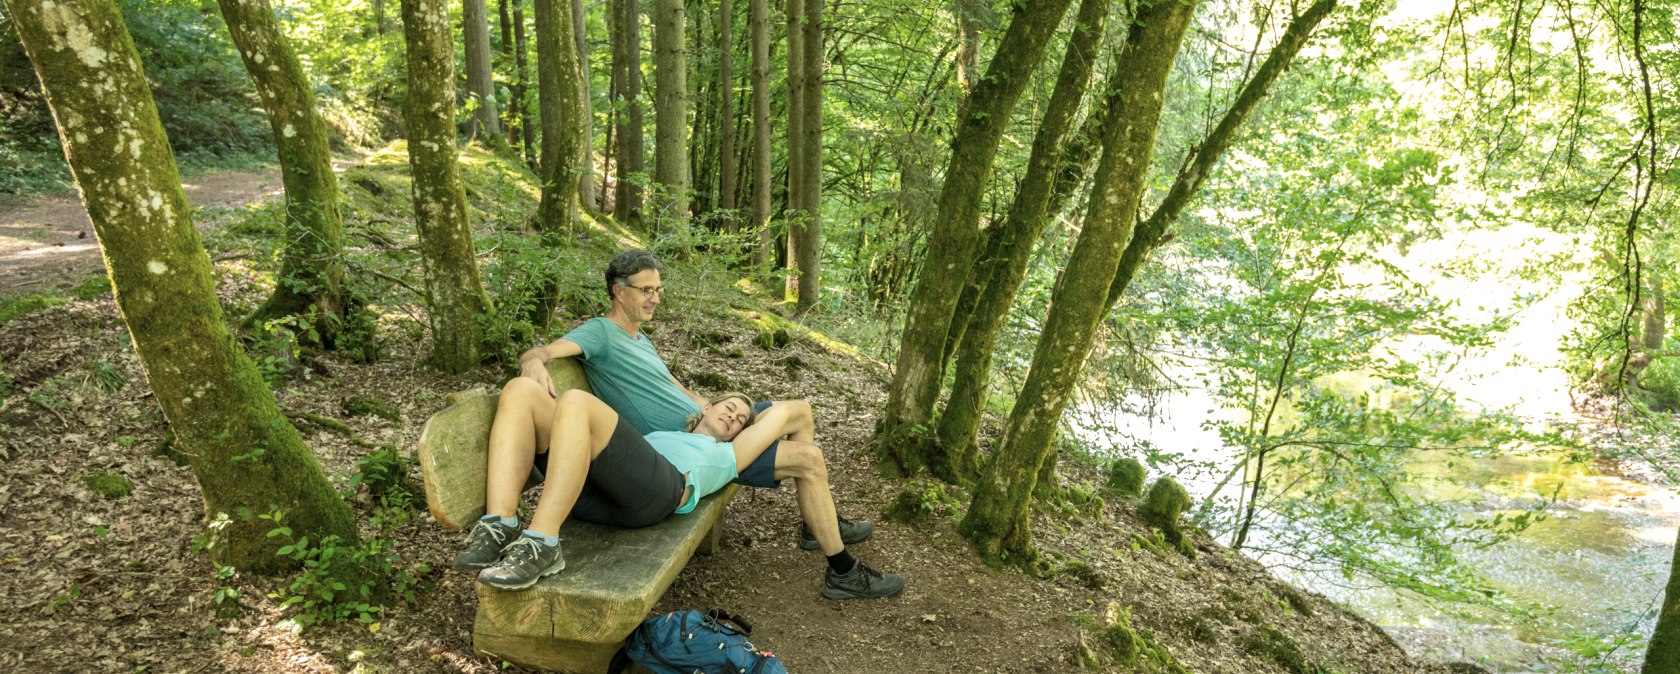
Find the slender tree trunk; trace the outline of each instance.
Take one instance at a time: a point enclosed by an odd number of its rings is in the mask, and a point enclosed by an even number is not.
[[[930,234],[924,268],[912,294],[887,408],[878,430],[880,459],[890,472],[912,474],[923,464],[929,423],[940,386],[945,343],[959,293],[973,263],[981,194],[989,175],[998,144],[1019,99],[1071,0],[1036,0],[1015,5],[1014,16],[984,76],[965,103],[939,199],[938,215]]]
[[[655,0],[654,30],[656,139],[654,180],[657,185],[656,232],[668,231],[687,222],[689,207],[688,89],[685,9],[683,0]]]
[[[1117,117],[1128,123],[1110,125],[1103,140],[1103,151],[1082,231],[1060,280],[1022,391],[1012,412],[1003,442],[982,474],[961,528],[989,562],[1024,562],[1033,558],[1027,513],[1042,464],[1048,455],[1070,391],[1082,372],[1085,358],[1106,308],[1103,298],[1118,266],[1120,254],[1132,233],[1132,222],[1141,198],[1165,96],[1165,83],[1195,7],[1193,3],[1171,1],[1140,7],[1127,42],[1127,68],[1117,70],[1108,91]]]
[[[543,187],[536,220],[537,229],[548,237],[561,237],[570,234],[577,217],[579,176],[583,159],[584,108],[582,75],[573,39],[571,3],[567,0],[535,0],[540,113],[542,124],[542,167]]]
[[[467,128],[468,137],[481,136],[488,140],[500,136],[499,116],[496,109],[492,71],[488,21],[485,0],[462,0],[463,13],[462,26],[464,40],[468,96],[478,104]]]
[[[218,562],[261,573],[290,564],[290,559],[275,554],[282,541],[266,536],[273,523],[256,518],[278,508],[295,533],[317,540],[333,535],[351,543],[358,537],[353,516],[226,327],[211,274],[210,263],[192,223],[175,164],[142,67],[119,11],[111,0],[59,0],[53,3],[7,0],[5,5],[33,65],[59,128],[60,141],[98,239],[120,311],[157,402],[184,451],[203,495],[206,515],[227,514],[232,520],[211,550]]]
[[[978,70],[980,27],[977,16],[980,10],[976,5],[979,0],[954,0],[953,11],[957,19],[957,46],[954,63],[957,81],[962,100],[966,101],[973,90],[975,76]]]
[[[754,267],[763,268],[773,257],[774,240],[770,227],[772,181],[770,96],[769,75],[770,71],[767,0],[749,0],[750,6],[752,69],[753,170],[751,228],[760,235],[759,245],[754,252]]]
[[[734,93],[735,89],[733,28],[734,22],[732,10],[733,0],[720,0],[718,24],[719,28],[719,58],[720,106],[719,145],[720,151],[719,208],[727,212],[728,227],[732,232],[739,229],[739,221],[734,212],[737,206],[736,193],[737,178],[736,159]]]
[[[594,135],[594,120],[590,90],[590,79],[589,52],[585,20],[585,0],[572,0],[572,24],[580,74],[580,97],[582,113],[581,153],[578,192],[581,203],[591,210],[601,210],[602,204],[595,188],[594,173],[595,156],[593,143]]]
[[[513,0],[512,14],[514,23],[515,57],[517,71],[517,82],[514,93],[514,106],[518,114],[523,152],[527,166],[540,174],[541,168],[540,157],[536,149],[536,125],[532,117],[528,100],[529,90],[529,81],[528,49],[524,8],[525,0]]]
[[[800,153],[789,157],[790,163],[796,161],[800,164],[799,179],[802,184],[799,194],[799,208],[803,217],[794,223],[790,231],[790,256],[797,266],[796,313],[802,315],[814,311],[820,300],[820,283],[822,156],[822,81],[825,52],[822,19],[823,0],[804,0],[801,45],[804,53],[799,62],[802,70],[800,105]]]
[[[510,12],[510,0],[497,0],[499,23],[499,29],[498,38],[500,51],[507,56],[511,56],[513,44],[512,19]]]
[[[404,109],[413,179],[413,198],[422,259],[425,266],[428,313],[433,339],[432,364],[447,372],[460,373],[478,365],[482,336],[479,320],[489,303],[479,279],[464,194],[457,167],[454,124],[455,96],[454,62],[448,6],[444,0],[402,0],[402,10],[408,61],[408,96]]]
[[[1663,350],[1666,338],[1666,299],[1660,274],[1652,273],[1649,280],[1650,294],[1644,301],[1643,313],[1644,317],[1642,345],[1648,357],[1653,357]]]
[[[385,0],[372,0],[372,12],[374,19],[374,34],[379,35],[383,35],[386,31],[386,5]]]
[[[695,1],[685,3],[693,6],[688,17],[687,43],[696,57],[691,60],[695,70],[690,75],[690,105],[692,112],[690,123],[688,170],[691,197],[690,212],[697,214],[709,214],[717,207],[716,180],[718,172],[717,147],[716,70],[710,66],[716,61],[707,56],[711,22],[705,10],[705,4]]]
[[[786,98],[787,138],[785,154],[786,196],[784,211],[786,237],[782,256],[785,270],[783,298],[787,301],[796,301],[798,296],[798,268],[795,253],[796,232],[801,221],[808,216],[803,209],[805,202],[803,191],[806,185],[803,175],[806,164],[797,159],[807,151],[803,144],[806,139],[804,130],[806,107],[802,102],[807,71],[803,64],[807,52],[804,48],[805,32],[802,28],[805,0],[786,0],[785,7],[787,53]]]
[[[351,313],[343,260],[343,227],[338,205],[339,193],[330,155],[325,124],[313,105],[313,89],[267,0],[219,0],[221,12],[265,109],[277,148],[286,201],[286,243],[281,273],[272,296],[252,317],[252,323],[280,316],[309,315],[323,345],[331,346]]]
[[[619,142],[619,175],[615,198],[615,219],[624,226],[640,229],[643,224],[643,186],[646,182],[645,165],[644,115],[642,105],[640,16],[636,0],[616,0],[619,13],[618,17],[621,30],[615,45],[615,68],[619,71],[623,88],[618,105],[620,112],[618,134]]]
[[[1110,0],[1081,0],[1072,34],[1045,114],[1034,139],[1027,171],[1004,222],[990,236],[987,253],[975,266],[974,276],[981,288],[973,307],[959,307],[957,320],[953,321],[954,334],[967,316],[974,316],[974,324],[956,338],[958,354],[951,394],[939,421],[936,444],[929,448],[928,466],[934,475],[950,482],[967,482],[975,476],[979,466],[975,440],[985,401],[994,342],[1026,270],[1033,246],[1048,220],[1046,212],[1055,175],[1059,169],[1064,141],[1090,81],[1110,7]]]

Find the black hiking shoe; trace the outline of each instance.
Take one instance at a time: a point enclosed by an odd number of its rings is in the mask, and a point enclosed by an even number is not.
[[[901,575],[877,571],[868,567],[859,560],[850,572],[838,575],[831,570],[825,571],[825,581],[822,593],[825,598],[838,600],[847,599],[866,599],[890,597],[899,595],[905,587],[905,580]]]
[[[456,556],[453,566],[464,569],[481,569],[495,563],[501,556],[503,550],[519,535],[521,530],[517,525],[511,526],[502,524],[499,518],[488,515],[489,519],[481,518],[470,531],[466,550]]]
[[[566,566],[559,544],[549,546],[529,536],[521,536],[506,548],[500,560],[494,565],[483,569],[478,576],[478,581],[495,588],[505,590],[523,590],[535,584],[543,577],[557,573]]]
[[[843,545],[850,545],[868,540],[872,536],[873,526],[869,521],[852,521],[842,517],[838,517],[839,529]],[[808,525],[801,524],[799,539],[799,548],[806,550],[816,550],[821,547]]]

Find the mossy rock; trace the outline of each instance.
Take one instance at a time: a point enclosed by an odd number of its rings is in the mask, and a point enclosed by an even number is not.
[[[739,389],[728,377],[712,372],[700,372],[687,375],[689,383],[700,388],[716,392],[733,391]]]
[[[115,500],[129,496],[134,490],[132,482],[123,475],[112,473],[95,473],[83,477],[84,484],[94,493],[107,500]]]
[[[1180,525],[1180,517],[1189,504],[1188,492],[1171,477],[1161,477],[1150,486],[1140,511],[1146,521],[1164,533],[1168,541],[1176,545],[1182,536]]]
[[[704,346],[716,346],[728,343],[733,339],[733,335],[720,331],[702,330],[692,333],[691,338],[697,345]]]
[[[922,522],[938,518],[954,516],[961,509],[961,501],[950,491],[945,483],[926,479],[911,480],[882,510],[883,518],[902,523]]]
[[[1243,649],[1255,655],[1267,658],[1292,674],[1310,674],[1318,670],[1310,665],[1294,641],[1271,625],[1262,625],[1242,640]]]
[[[1112,462],[1108,468],[1105,489],[1118,494],[1135,498],[1142,495],[1146,472],[1142,464],[1136,458],[1126,457]]]
[[[1094,590],[1102,590],[1106,584],[1105,580],[1099,571],[1083,560],[1072,560],[1067,562],[1057,571],[1058,575],[1066,576],[1078,581],[1087,588]]]
[[[396,422],[400,421],[400,411],[390,403],[373,398],[356,396],[345,400],[342,404],[343,411],[352,417],[373,416],[390,421]]]

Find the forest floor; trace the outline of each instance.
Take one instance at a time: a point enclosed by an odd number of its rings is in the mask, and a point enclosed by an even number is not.
[[[719,553],[694,558],[654,610],[720,606],[753,619],[756,643],[777,653],[794,672],[1080,672],[1082,651],[1105,671],[1162,671],[1167,658],[1190,671],[1208,674],[1447,672],[1479,669],[1414,661],[1380,628],[1317,595],[1292,589],[1254,562],[1196,534],[1194,558],[1133,543],[1151,535],[1128,498],[1079,498],[1035,512],[1034,532],[1052,571],[1043,577],[983,566],[956,530],[957,513],[947,510],[910,523],[884,521],[881,509],[901,493],[927,494],[929,483],[880,478],[869,439],[890,378],[887,366],[819,333],[793,328],[791,344],[767,349],[753,342],[760,320],[779,311],[759,292],[696,257],[666,274],[674,293],[650,327],[676,375],[708,393],[732,388],[770,399],[805,398],[812,403],[841,513],[877,522],[877,534],[853,551],[872,566],[906,575],[905,595],[880,601],[834,602],[819,597],[823,559],[794,545],[798,522],[793,489],[747,490],[730,506]],[[0,570],[0,671],[132,672],[490,672],[523,670],[473,651],[474,581],[448,567],[463,538],[433,522],[423,509],[379,509],[381,523],[364,522],[364,535],[384,538],[404,564],[427,563],[415,601],[384,607],[373,626],[349,622],[300,627],[280,601],[294,577],[218,576],[208,557],[194,551],[194,537],[205,532],[205,513],[192,472],[167,452],[167,430],[109,293],[89,299],[70,298],[0,324]],[[416,307],[394,307],[381,322],[383,356],[365,365],[329,354],[308,356],[274,388],[283,410],[338,419],[355,435],[301,420],[297,426],[340,486],[369,450],[355,440],[413,450],[423,422],[456,390],[496,386],[505,374],[492,366],[450,377],[419,366],[430,346]],[[227,254],[212,241],[220,294],[232,317],[257,305],[273,281],[257,268],[262,255]],[[1122,666],[1103,634],[1116,622],[1127,622],[1161,651],[1154,665]],[[34,249],[3,249],[0,260],[37,287],[81,268],[32,267],[13,258]],[[1097,466],[1070,456],[1062,461],[1064,483],[1088,495],[1101,480]],[[92,491],[84,478],[108,472],[131,479],[134,492],[113,500]],[[395,419],[351,415],[344,403],[355,398],[383,400],[400,412]],[[622,237],[595,237],[583,266],[597,270]],[[494,188],[468,183],[477,213],[494,213]],[[23,223],[73,238],[77,225],[33,217]],[[245,173],[227,179],[250,190],[278,190],[278,183]],[[365,490],[344,489],[365,521],[377,510]],[[384,189],[365,176],[345,180],[347,192]],[[0,279],[0,297],[29,289]],[[413,232],[392,230],[384,235],[411,245]],[[587,315],[574,310],[557,331]],[[940,500],[921,496],[937,512]]]

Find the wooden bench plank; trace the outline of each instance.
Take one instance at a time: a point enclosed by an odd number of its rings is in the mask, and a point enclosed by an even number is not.
[[[725,509],[740,487],[733,484],[702,500],[692,513],[673,516],[658,524],[643,529],[623,529],[569,520],[560,532],[567,568],[524,591],[508,592],[477,584],[478,608],[474,629],[474,649],[523,665],[584,674],[601,673],[625,636],[645,618],[648,611],[681,571],[692,554],[716,539]]]

